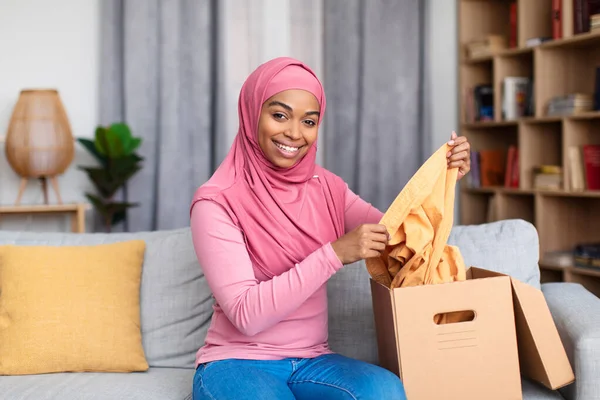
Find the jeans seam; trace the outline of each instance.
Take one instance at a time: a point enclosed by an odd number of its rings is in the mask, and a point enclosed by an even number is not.
[[[199,378],[200,382],[200,387],[208,396],[211,400],[216,400],[211,394],[204,384],[203,379],[203,378],[200,374]]]
[[[345,392],[351,396],[353,400],[358,400],[350,391],[342,387],[336,385],[318,381],[310,380],[302,380],[300,381],[292,381],[288,383],[291,384],[297,384],[306,383],[319,384],[325,386],[331,387],[342,391]]]

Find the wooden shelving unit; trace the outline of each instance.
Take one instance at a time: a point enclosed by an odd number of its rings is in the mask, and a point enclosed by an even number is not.
[[[460,224],[475,224],[513,218],[522,218],[534,224],[539,232],[542,281],[571,281],[581,283],[600,297],[600,271],[569,266],[562,268],[544,264],[544,254],[556,251],[571,251],[576,244],[600,242],[600,191],[572,191],[569,186],[568,149],[572,145],[600,144],[600,112],[589,112],[561,117],[547,116],[545,107],[551,98],[576,92],[594,93],[595,68],[600,67],[600,32],[584,33],[566,38],[549,41],[533,47],[526,47],[527,39],[537,37],[552,37],[552,0],[517,0],[517,47],[498,51],[490,55],[469,59],[464,46],[474,40],[481,40],[490,34],[502,35],[508,39],[510,32],[510,0],[458,0],[458,70],[459,134],[468,137],[473,150],[505,149],[516,145],[519,150],[519,188],[491,187],[470,187],[467,178],[460,181]],[[502,81],[507,76],[527,76],[533,78],[533,115],[507,121],[502,117]],[[464,91],[479,84],[492,84],[494,91],[494,120],[482,122],[466,122]],[[533,167],[542,164],[562,165],[563,185],[562,190],[538,190],[533,187]]]
[[[19,215],[54,214],[66,215],[70,217],[71,221],[71,231],[74,233],[86,233],[85,220],[85,212],[91,208],[89,204],[83,203],[76,203],[74,204],[52,204],[30,205],[8,205],[0,206],[0,218],[5,215]]]

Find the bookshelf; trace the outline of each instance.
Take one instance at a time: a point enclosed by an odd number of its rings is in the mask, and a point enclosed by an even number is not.
[[[561,252],[571,253],[578,244],[600,243],[600,190],[591,190],[584,174],[584,187],[575,187],[576,164],[572,155],[573,149],[589,145],[600,145],[600,112],[594,104],[597,70],[600,66],[600,30],[595,29],[575,34],[564,31],[563,22],[554,23],[553,0],[457,0],[459,134],[468,137],[472,150],[482,158],[472,165],[471,177],[460,181],[460,223],[466,225],[515,218],[527,220],[536,226],[540,240],[540,266],[542,282],[565,281],[580,283],[600,297],[600,269],[577,267],[573,261],[559,266],[548,261],[552,255]],[[582,92],[591,96],[592,106],[569,112],[551,113],[548,108],[555,98]],[[523,105],[514,119],[515,102],[503,107],[510,93],[506,81],[523,76],[531,83],[523,93]],[[541,166],[554,166],[560,168],[553,174],[558,186],[551,188],[536,183],[542,182],[536,174]],[[493,164],[504,173],[500,179],[483,181],[483,175],[491,176],[489,151],[501,152],[503,163]],[[516,148],[516,164],[509,162],[509,151]],[[483,85],[488,88],[478,94],[474,102],[474,88]],[[529,43],[534,38],[548,38],[536,44]],[[560,0],[563,6],[580,0]],[[506,175],[519,178],[505,181]],[[488,47],[481,52],[481,42]],[[585,162],[580,168],[586,172]],[[557,28],[561,37],[555,37]],[[486,109],[478,106],[491,105]],[[473,42],[480,42],[477,48]]]

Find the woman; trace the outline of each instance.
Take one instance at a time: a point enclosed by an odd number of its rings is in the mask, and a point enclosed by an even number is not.
[[[197,190],[191,205],[191,226],[196,254],[215,299],[214,314],[204,345],[197,353],[197,369],[193,386],[194,399],[405,399],[403,384],[394,374],[377,366],[331,353],[327,343],[327,280],[346,264],[377,255],[384,249],[388,239],[385,227],[377,223],[383,214],[351,192],[341,178],[315,164],[318,129],[326,110],[326,99],[320,82],[309,67],[292,58],[277,58],[259,66],[248,78],[241,90],[239,101],[239,130],[230,152],[210,180]],[[449,167],[461,167],[461,176],[469,170],[468,143],[461,137],[454,140],[455,146],[449,157]]]

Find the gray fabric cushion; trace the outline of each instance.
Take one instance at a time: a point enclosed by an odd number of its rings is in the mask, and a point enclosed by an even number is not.
[[[501,221],[478,225],[460,226],[454,227],[449,238],[448,243],[459,247],[467,267],[474,266],[506,274],[539,289],[540,285],[540,272],[538,264],[539,246],[537,230],[532,224],[526,221],[514,219]]]
[[[523,400],[565,400],[558,391],[553,391],[547,388],[536,382],[530,381],[526,379],[522,379],[522,386]]]
[[[344,267],[331,278],[328,283],[329,331],[329,343],[332,350],[346,356],[372,363],[377,363],[378,358],[376,337],[373,316],[369,275],[363,262],[359,262]]]
[[[117,400],[123,399],[132,400],[178,400],[191,399],[191,395],[194,369],[160,368],[151,368],[147,371],[140,373],[64,373],[18,376],[0,376],[0,398],[8,400]]]
[[[0,392],[4,398],[12,400],[27,400],[31,399],[42,400],[112,400],[116,399],[141,400],[185,400],[191,399],[191,393],[194,369],[152,368],[147,372],[142,373],[122,374],[83,373],[77,374],[55,374],[23,376],[0,377]],[[564,400],[558,392],[554,392],[534,382],[522,380],[523,400]]]
[[[189,228],[167,231],[105,234],[101,233],[73,234],[63,233],[0,232],[0,244],[32,245],[36,244],[57,245],[88,245],[136,239],[143,239],[147,245],[142,275],[141,296],[141,320],[143,344],[149,366],[190,368],[194,366],[195,353],[203,343],[212,312],[212,297],[196,258]]]
[[[600,399],[600,299],[585,289],[582,285],[574,283],[544,283],[542,288],[545,298],[574,371],[577,380],[561,390],[565,398],[572,400]]]

